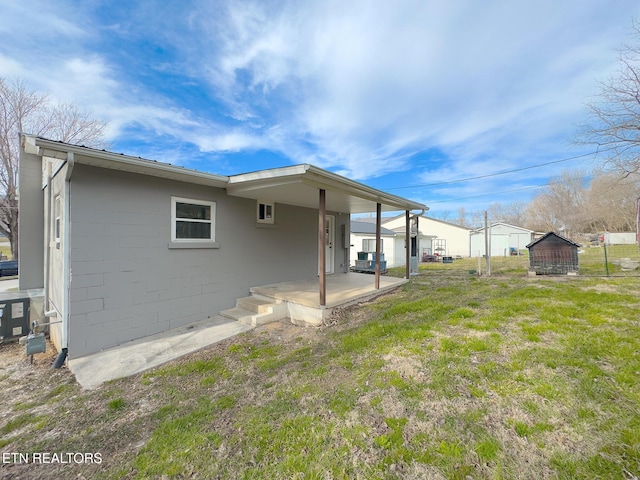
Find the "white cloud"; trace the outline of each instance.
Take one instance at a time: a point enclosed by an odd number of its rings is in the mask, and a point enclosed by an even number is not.
[[[507,137],[524,147],[561,132],[554,132],[550,119],[562,115],[570,123],[583,99],[595,88],[594,80],[610,63],[607,52],[618,44],[616,36],[603,43],[603,36],[614,29],[596,27],[610,7],[584,6],[577,10],[575,3],[540,2],[525,4],[506,1],[483,4],[472,2],[334,2],[272,4],[243,2],[230,3],[214,20],[211,55],[204,58],[213,86],[240,119],[253,118],[267,125],[276,121],[285,132],[289,143],[272,146],[294,158],[312,155],[322,166],[339,166],[355,177],[370,176],[407,167],[406,154],[430,147],[459,150],[462,143],[479,144],[483,135],[503,143]]]
[[[28,7],[25,2],[9,2],[0,17],[0,33],[30,32],[16,38],[15,46],[0,45],[0,70],[28,76],[31,84],[61,100],[71,101],[110,120],[112,139],[137,127],[144,132],[192,143],[202,152],[223,153],[265,149],[281,153],[297,163],[308,162],[360,179],[411,168],[417,178],[449,178],[544,161],[571,135],[587,96],[595,92],[596,80],[609,72],[633,15],[640,15],[640,5],[630,0],[608,5],[578,1],[494,2],[419,0],[392,2],[382,0],[285,2],[243,1],[213,2],[166,2],[161,10],[153,0],[130,4],[127,17],[92,18],[92,6],[42,1]],[[123,69],[106,39],[111,36],[126,39],[133,48],[142,43],[172,51],[173,57],[148,62],[140,52],[141,75],[162,72],[196,89],[208,81],[208,95],[217,102],[214,106],[182,105],[172,90],[166,91]],[[413,153],[435,148],[448,164],[429,168],[413,164]]]

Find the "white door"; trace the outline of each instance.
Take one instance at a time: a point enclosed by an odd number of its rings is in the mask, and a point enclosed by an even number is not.
[[[326,257],[325,272],[328,273],[334,273],[334,264],[335,250],[334,246],[335,242],[335,217],[327,214],[326,219],[325,242]]]

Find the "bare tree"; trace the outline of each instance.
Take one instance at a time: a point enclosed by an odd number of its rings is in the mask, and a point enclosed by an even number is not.
[[[496,223],[500,222],[516,226],[524,226],[526,217],[527,204],[522,201],[515,201],[507,204],[494,203],[489,206],[488,210],[488,214],[491,223]]]
[[[464,227],[468,226],[466,210],[464,206],[458,208],[458,217],[455,222],[456,224]]]
[[[18,207],[17,184],[19,149],[19,133],[28,133],[60,141],[101,148],[105,146],[104,133],[107,124],[82,112],[73,104],[52,104],[47,97],[28,90],[22,80],[16,80],[9,82],[0,77],[0,232],[9,238],[13,258],[18,259]]]
[[[594,146],[606,156],[605,164],[627,176],[630,172],[640,172],[640,25],[634,21],[632,28],[634,44],[625,45],[619,52],[619,69],[606,81],[600,82],[600,93],[595,101],[587,104],[589,115],[585,123],[581,127],[576,140],[580,144]]]
[[[450,220],[451,215],[451,211],[447,209],[439,212],[438,213],[434,212],[430,215],[433,218],[435,218],[446,222]]]
[[[528,227],[535,230],[564,232],[567,236],[574,232],[583,232],[589,223],[589,212],[586,206],[586,198],[588,190],[587,176],[585,171],[567,171],[562,172],[560,177],[551,180],[543,192],[536,196],[527,208],[526,214]]]
[[[630,175],[624,178],[620,178],[619,174],[611,173],[600,173],[595,176],[591,182],[587,197],[586,205],[588,210],[585,214],[590,221],[588,232],[593,233],[605,231],[614,232],[631,232],[636,230],[636,200],[640,195],[640,188],[637,175]]]
[[[534,198],[527,208],[527,225],[530,229],[545,231],[563,231],[568,235],[582,233],[598,233],[604,231],[634,231],[636,220],[636,200],[640,195],[640,185],[636,173],[622,178],[618,173],[608,172],[594,172],[589,183],[586,171],[564,171],[560,177],[552,180],[539,195]]]

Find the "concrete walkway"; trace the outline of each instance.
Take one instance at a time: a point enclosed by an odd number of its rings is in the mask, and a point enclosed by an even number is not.
[[[97,353],[68,361],[69,368],[83,388],[90,389],[96,388],[105,382],[115,379],[133,375],[158,366],[182,356],[196,351],[249,330],[253,327],[219,316],[165,332],[126,343]]]
[[[2,277],[0,280],[0,292],[18,292],[18,287],[19,281],[17,277]]]

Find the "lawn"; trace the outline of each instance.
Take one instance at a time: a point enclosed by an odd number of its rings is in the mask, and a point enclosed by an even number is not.
[[[68,373],[25,366],[21,377],[0,373],[3,386],[14,389],[38,375],[47,375],[29,401],[12,402],[6,395],[1,399],[7,412],[0,424],[2,453],[67,452],[100,453],[101,463],[0,465],[7,473],[26,478],[160,478],[335,479],[451,478],[456,479],[569,478],[636,479],[640,470],[640,278],[494,276],[487,278],[425,269],[403,288],[374,302],[340,311],[330,324],[319,329],[305,329],[281,323],[267,325],[173,363],[132,378],[115,381],[95,391],[81,391]]]

